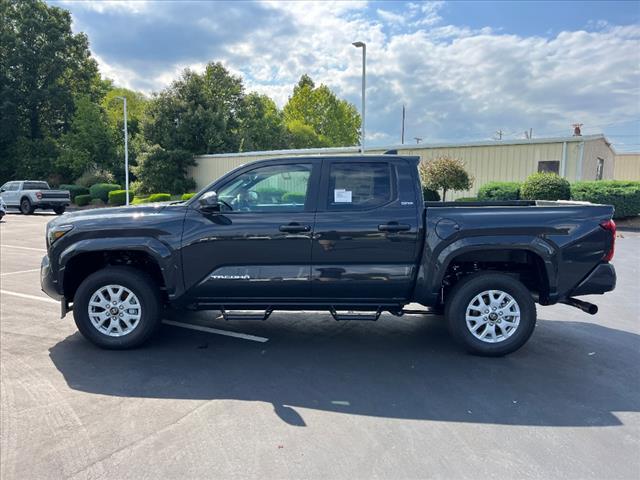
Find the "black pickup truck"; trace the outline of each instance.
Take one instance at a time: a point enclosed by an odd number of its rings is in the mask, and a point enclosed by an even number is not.
[[[536,321],[535,303],[546,305],[562,302],[594,314],[598,307],[573,297],[608,292],[615,288],[616,276],[610,261],[614,253],[615,231],[612,206],[561,202],[517,202],[483,203],[424,202],[417,167],[419,158],[396,155],[348,157],[302,157],[265,160],[242,166],[212,183],[187,202],[104,209],[66,214],[49,222],[46,235],[48,254],[41,263],[41,286],[48,295],[61,301],[63,316],[72,308],[77,327],[86,338],[101,347],[119,349],[139,346],[155,332],[165,307],[220,310],[227,320],[266,319],[273,310],[326,310],[337,320],[375,320],[385,311],[397,316],[418,311],[405,309],[412,301],[427,307],[427,312],[444,315],[454,338],[472,353],[496,356],[516,351],[531,337]]]

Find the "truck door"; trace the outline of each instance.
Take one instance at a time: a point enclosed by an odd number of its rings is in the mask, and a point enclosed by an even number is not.
[[[402,301],[410,297],[417,266],[419,225],[422,202],[418,206],[415,181],[410,172],[416,167],[401,159],[365,158],[359,159],[328,159],[324,161],[312,248],[312,292],[314,299],[323,301],[375,303],[381,300],[390,301]]]
[[[315,207],[321,160],[284,160],[280,163],[253,167],[249,165],[214,189],[223,203],[219,212],[206,212],[195,206],[186,214],[182,249],[183,271],[186,289],[201,302],[217,303],[232,300],[237,303],[252,303],[269,302],[274,299],[306,300],[310,298],[310,276],[311,242],[314,225]]]

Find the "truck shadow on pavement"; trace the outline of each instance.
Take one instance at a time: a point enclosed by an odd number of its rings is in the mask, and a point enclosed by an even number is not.
[[[296,407],[359,415],[407,419],[513,425],[558,426],[613,426],[622,424],[614,412],[640,412],[640,383],[637,376],[640,359],[640,335],[584,322],[540,320],[531,341],[520,351],[505,358],[481,358],[465,354],[451,342],[441,319],[383,317],[379,322],[335,322],[320,314],[291,316],[275,314],[268,322],[213,323],[215,327],[267,336],[269,342],[259,343],[166,326],[148,347],[132,351],[102,351],[87,342],[77,332],[50,348],[50,357],[71,388],[83,392],[122,397],[217,400],[229,399],[272,403],[275,414],[290,425],[306,426]]]

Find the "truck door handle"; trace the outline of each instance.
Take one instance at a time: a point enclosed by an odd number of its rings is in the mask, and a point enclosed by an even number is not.
[[[291,233],[309,232],[311,229],[309,225],[301,225],[297,223],[294,223],[296,222],[284,225],[279,226],[279,231],[284,232]]]
[[[386,224],[382,224],[378,225],[378,230],[384,232],[390,232],[409,231],[411,228],[411,226],[407,224],[399,224],[396,222],[390,222]]]

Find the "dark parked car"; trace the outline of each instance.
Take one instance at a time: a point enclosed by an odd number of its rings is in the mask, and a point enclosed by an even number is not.
[[[218,179],[187,202],[76,212],[49,222],[47,229],[48,256],[43,259],[41,275],[43,291],[61,301],[63,317],[71,303],[76,324],[86,338],[104,348],[130,348],[144,343],[157,328],[164,307],[221,310],[226,319],[266,319],[274,309],[328,310],[338,320],[376,320],[382,311],[402,316],[408,303],[416,302],[444,314],[454,338],[471,352],[486,355],[503,355],[517,350],[531,337],[536,321],[535,302],[545,305],[563,302],[595,314],[596,307],[573,297],[607,292],[615,288],[615,268],[609,263],[614,252],[615,231],[612,206],[555,202],[450,203],[424,202],[417,169],[418,158],[393,155],[272,159],[247,164]]]

